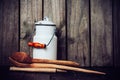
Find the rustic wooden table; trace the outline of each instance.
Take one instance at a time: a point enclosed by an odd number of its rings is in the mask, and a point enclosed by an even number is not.
[[[61,72],[57,73],[47,73],[43,72],[45,73],[39,72],[40,73],[36,72],[27,72],[11,71],[10,72],[9,67],[4,66],[0,66],[0,80],[9,80],[7,79],[12,80],[120,80],[119,76],[120,72],[120,69],[118,68],[86,68],[89,69],[96,70],[105,72],[107,73],[106,75],[102,75],[90,74],[78,72],[69,71],[64,73],[59,73]]]

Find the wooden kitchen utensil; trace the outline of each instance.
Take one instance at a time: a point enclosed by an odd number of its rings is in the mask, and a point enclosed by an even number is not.
[[[90,73],[99,74],[103,74],[106,75],[104,74],[106,73],[92,70],[90,70],[80,68],[67,66],[54,64],[40,63],[33,63],[29,64],[21,63],[16,61],[10,57],[9,56],[10,61],[16,66],[19,67],[23,67],[28,68],[26,67],[31,68],[54,68],[58,69],[69,70],[81,72]]]
[[[27,68],[15,67],[10,67],[10,70],[13,71],[19,71],[32,72],[54,72],[52,73],[59,72],[68,72],[65,70],[53,68]]]
[[[79,66],[79,63],[71,61],[59,60],[55,60],[41,59],[34,59],[30,57],[27,53],[23,52],[16,52],[12,54],[11,57],[13,59],[19,62],[24,63],[45,63],[58,64],[62,65],[75,66]]]

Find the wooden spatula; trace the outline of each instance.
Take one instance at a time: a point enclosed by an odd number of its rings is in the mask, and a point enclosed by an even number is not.
[[[27,67],[32,68],[54,68],[66,70],[70,70],[75,71],[89,73],[100,74],[104,74],[105,76],[105,73],[103,72],[96,71],[90,70],[79,68],[67,66],[54,64],[38,63],[33,63],[29,64],[21,63],[16,61],[10,57],[9,56],[10,61],[16,66],[18,67],[22,67],[27,68]]]
[[[9,68],[11,69],[9,70],[14,71],[19,71],[32,72],[53,72],[51,73],[60,72],[68,72],[65,70],[53,68],[27,68],[15,67],[13,66]]]

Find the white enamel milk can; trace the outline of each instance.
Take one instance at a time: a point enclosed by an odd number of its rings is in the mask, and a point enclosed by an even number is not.
[[[35,34],[33,38],[33,42],[28,44],[28,45],[33,47],[33,58],[40,59],[45,59],[56,60],[57,58],[57,38],[55,34],[56,30],[56,26],[51,20],[50,22],[48,18],[44,18],[44,20],[36,22],[35,25]]]

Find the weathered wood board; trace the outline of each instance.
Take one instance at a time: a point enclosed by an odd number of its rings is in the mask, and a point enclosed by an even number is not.
[[[91,65],[94,66],[112,66],[113,62],[111,61],[113,61],[112,50],[112,7],[111,7],[112,5],[111,0],[92,0],[90,1],[91,5]]]
[[[90,61],[89,43],[89,0],[68,0],[67,3],[67,42],[68,58],[70,60],[72,60],[80,63],[81,66],[88,66],[90,65],[89,61]]]
[[[35,25],[34,27],[34,22],[40,20],[42,20],[42,0],[20,0],[20,51],[26,52],[27,53],[31,55],[32,57],[32,48],[29,47],[28,44],[29,41],[32,41],[33,35],[32,35],[34,31]]]
[[[11,2],[8,1],[10,0],[1,0],[0,3],[0,65],[8,65],[10,64],[8,60],[8,56],[10,56],[10,54],[16,51],[18,51],[19,46],[18,41],[19,43],[19,35],[18,37],[19,33],[19,27],[18,29],[19,25],[19,14],[18,16],[19,10],[18,11],[19,6],[18,8],[19,5],[18,0],[11,0]]]

